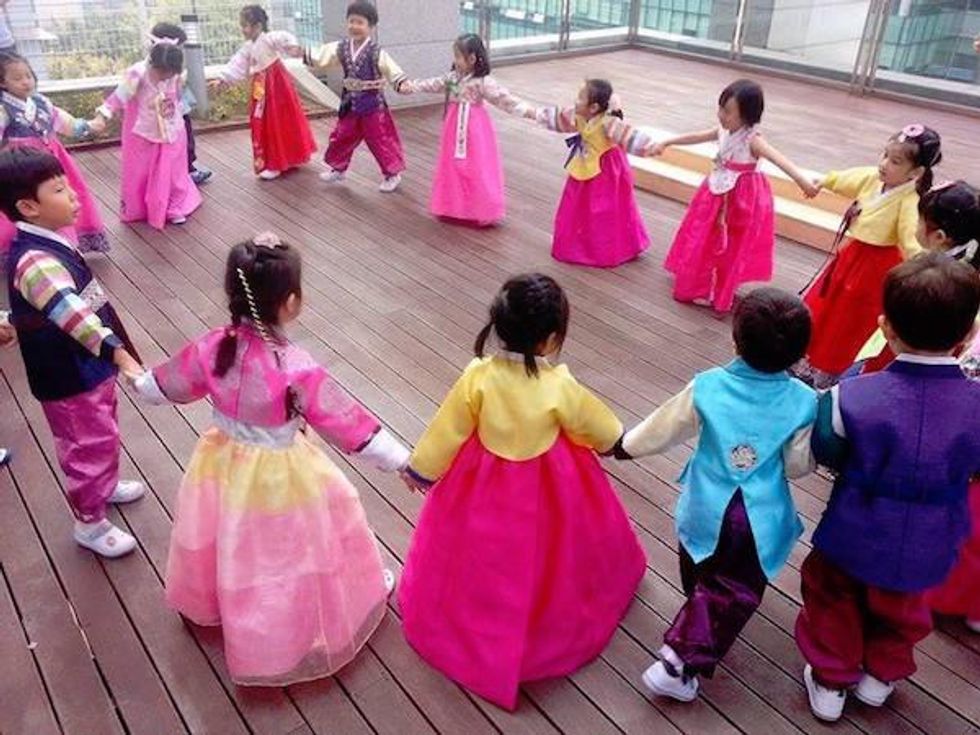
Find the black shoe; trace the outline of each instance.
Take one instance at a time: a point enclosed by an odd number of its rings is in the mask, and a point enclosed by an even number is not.
[[[213,176],[213,172],[207,168],[197,167],[190,174],[191,178],[195,185],[199,186],[205,183]]]

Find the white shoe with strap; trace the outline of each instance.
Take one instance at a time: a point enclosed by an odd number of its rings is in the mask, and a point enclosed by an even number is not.
[[[134,481],[119,481],[107,502],[115,504],[119,504],[132,502],[142,497],[145,493],[145,487],[142,482]]]
[[[865,704],[874,707],[880,707],[884,705],[888,698],[893,692],[895,687],[894,683],[886,683],[869,674],[865,673],[855,689],[854,694],[856,698]]]
[[[73,535],[76,542],[81,546],[101,556],[108,558],[116,558],[132,552],[136,546],[136,539],[106,519],[92,523],[85,523],[76,521]]]
[[[817,682],[814,678],[811,665],[806,664],[803,676],[807,691],[811,710],[815,717],[823,721],[834,722],[841,718],[846,700],[846,691],[842,689],[838,690],[825,687]]]

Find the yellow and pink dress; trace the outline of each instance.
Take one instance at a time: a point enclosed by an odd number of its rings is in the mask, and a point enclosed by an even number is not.
[[[449,393],[413,453],[407,472],[433,482],[412,540],[398,592],[407,642],[431,665],[476,694],[504,708],[515,708],[521,682],[571,674],[597,656],[606,646],[626,610],[645,571],[645,557],[625,511],[595,454],[611,450],[622,434],[622,425],[611,410],[572,377],[566,366],[553,366],[539,357],[537,377],[527,375],[521,354],[504,353],[472,361]]]
[[[633,177],[626,153],[642,155],[652,143],[648,136],[615,115],[603,114],[588,119],[575,113],[574,108],[545,107],[535,111],[537,123],[553,131],[574,134],[566,141],[570,150],[565,168],[569,173],[555,217],[552,256],[559,261],[596,267],[614,267],[637,258],[651,243],[635,199]]]
[[[194,624],[223,627],[226,660],[232,680],[242,685],[284,685],[331,675],[354,658],[384,617],[388,593],[379,548],[367,522],[356,490],[336,465],[301,431],[301,420],[342,452],[354,453],[383,470],[394,471],[405,464],[409,452],[335,382],[305,351],[282,340],[271,347],[251,325],[237,326],[237,349],[231,369],[221,378],[214,374],[215,357],[228,328],[213,330],[137,381],[137,389],[148,401],[186,403],[209,397],[213,400],[213,425],[201,436],[180,487],[166,573],[167,603]],[[289,419],[288,403],[300,414]]]

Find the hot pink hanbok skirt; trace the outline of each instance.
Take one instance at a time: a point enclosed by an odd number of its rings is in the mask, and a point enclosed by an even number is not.
[[[504,708],[515,708],[521,682],[571,674],[597,656],[606,646],[631,601],[645,570],[645,556],[623,507],[592,450],[574,444],[562,435],[544,455],[525,461],[508,461],[488,452],[475,434],[463,447],[446,475],[430,491],[414,535],[398,592],[407,642],[431,665],[480,696]]]

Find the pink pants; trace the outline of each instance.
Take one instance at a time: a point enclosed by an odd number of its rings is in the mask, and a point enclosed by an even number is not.
[[[378,163],[384,176],[388,177],[399,173],[405,169],[402,146],[396,126],[390,112],[386,107],[371,114],[360,116],[350,112],[339,119],[331,134],[324,158],[326,164],[336,171],[345,171],[349,166],[354,151],[361,142],[365,141]]]
[[[105,519],[107,501],[118,481],[120,446],[117,416],[117,402],[115,379],[107,379],[89,392],[61,400],[45,401],[41,404],[53,435],[58,461],[65,476],[68,500],[76,517],[82,522],[93,522]]]
[[[816,680],[824,686],[837,689],[850,687],[858,683],[865,672],[884,682],[892,682],[909,677],[916,669],[913,652],[916,644],[932,631],[932,618],[923,593],[904,593],[885,590],[864,584],[830,562],[816,549],[806,557],[801,569],[803,606],[796,623],[796,640],[803,656],[813,669]]]

